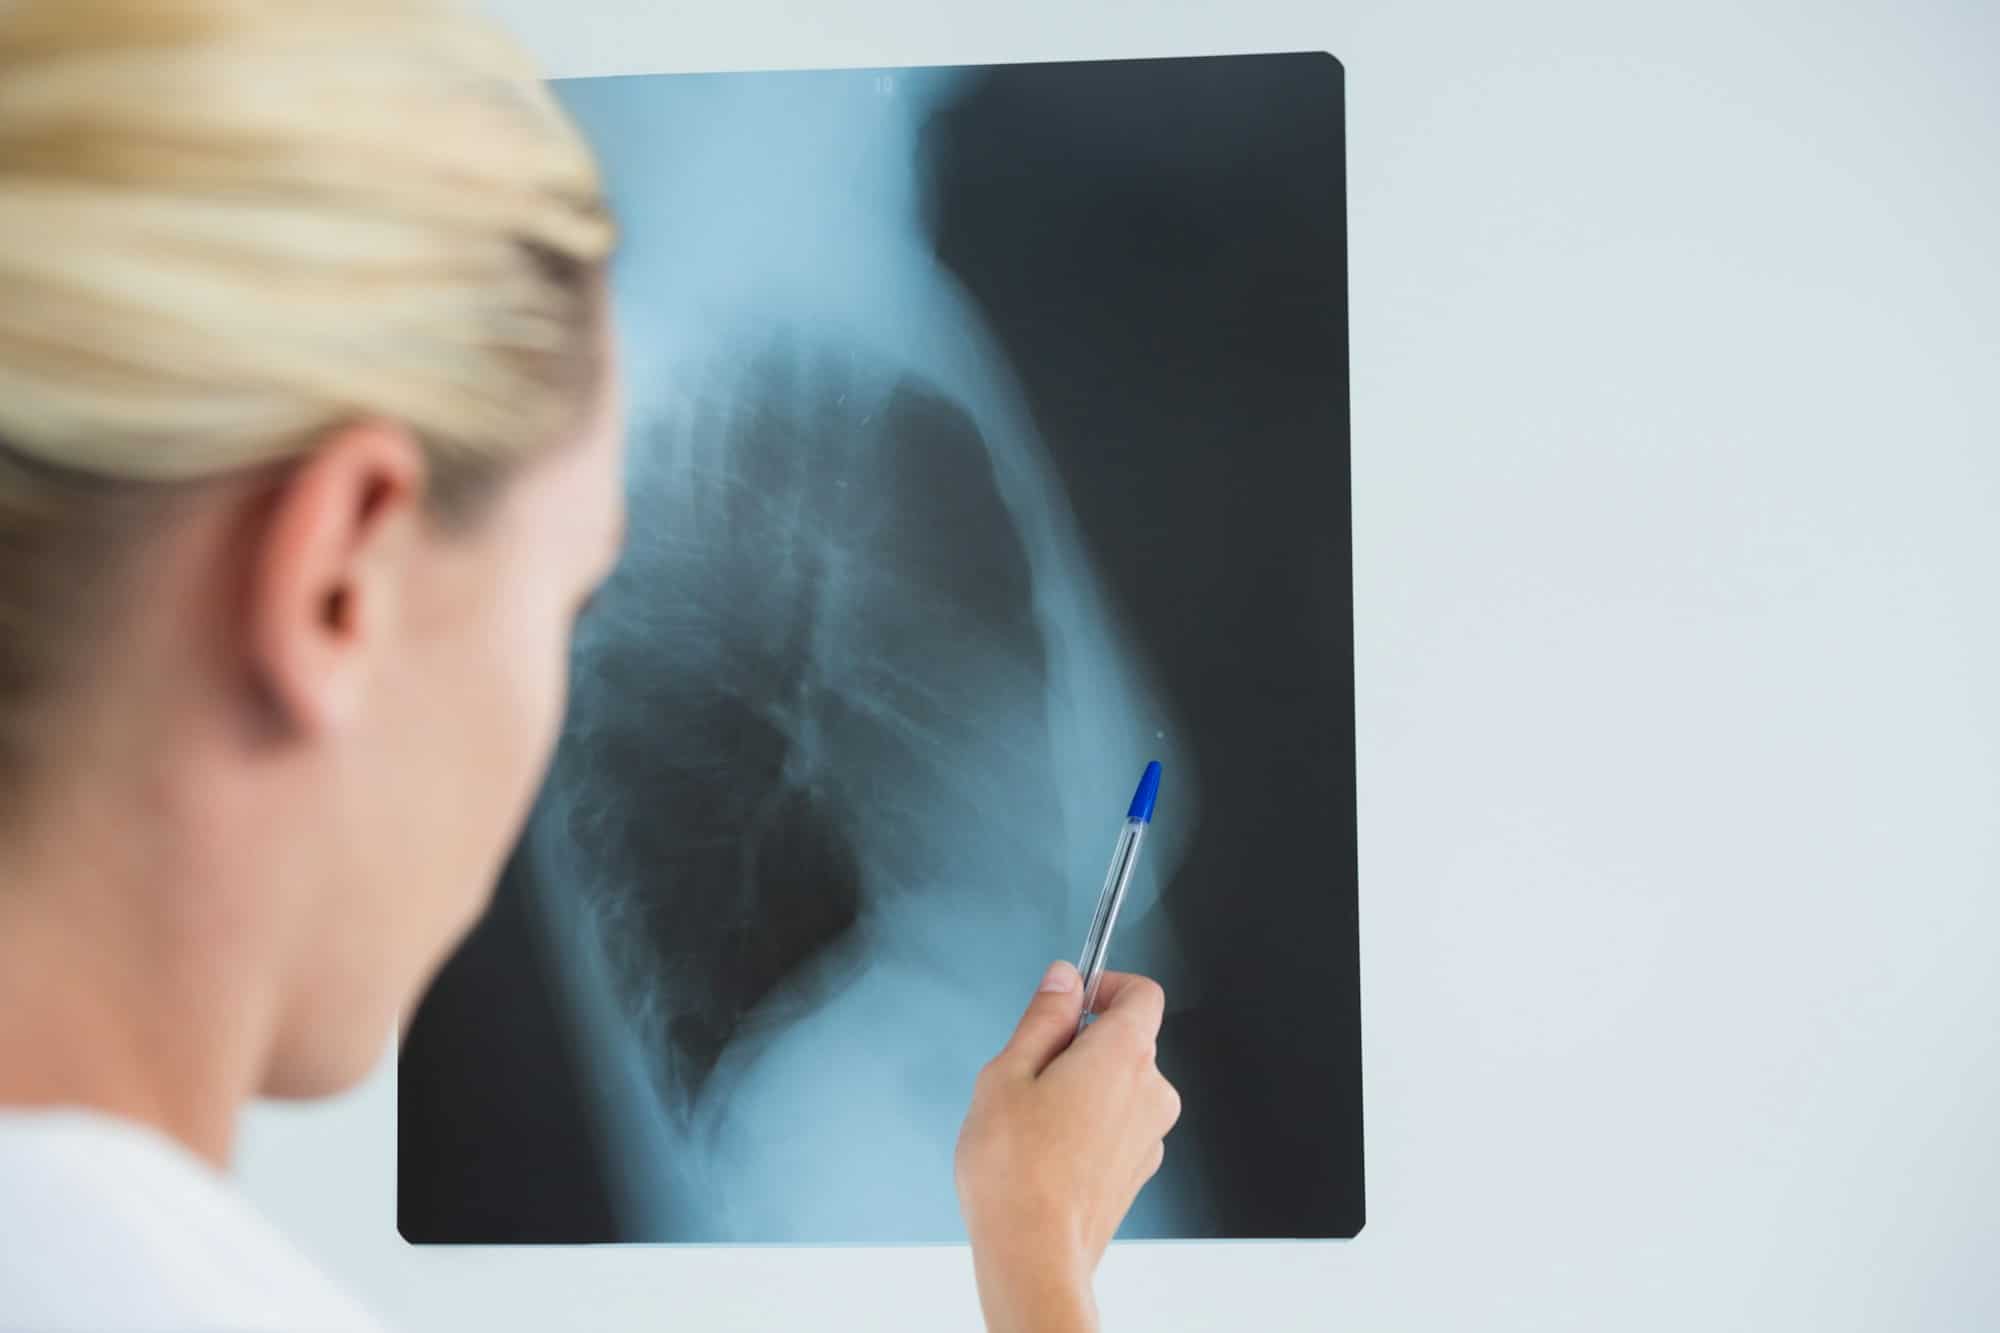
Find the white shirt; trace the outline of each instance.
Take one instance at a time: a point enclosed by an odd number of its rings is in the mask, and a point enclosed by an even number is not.
[[[308,1262],[232,1188],[226,1177],[164,1135],[133,1123],[90,1112],[0,1110],[0,1330],[42,1333],[248,1333],[382,1333],[379,1325]]]

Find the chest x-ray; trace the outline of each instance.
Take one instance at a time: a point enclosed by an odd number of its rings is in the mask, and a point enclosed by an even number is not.
[[[602,154],[626,237],[616,276],[630,417],[628,551],[577,633],[569,721],[548,781],[488,917],[444,972],[411,1027],[400,1065],[399,1225],[411,1241],[911,1242],[960,1239],[950,1157],[976,1071],[1006,1037],[1048,960],[1077,952],[1133,782],[1149,759],[1165,766],[1160,806],[1112,948],[1112,966],[1156,975],[1170,994],[1159,1061],[1186,1101],[1165,1165],[1127,1220],[1125,1237],[1347,1237],[1362,1224],[1340,67],[1318,55],[966,69],[640,77],[565,82],[558,91]]]

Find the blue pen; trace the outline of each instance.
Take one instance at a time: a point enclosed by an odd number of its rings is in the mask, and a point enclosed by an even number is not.
[[[1083,982],[1083,1004],[1078,1026],[1079,1034],[1091,1019],[1103,973],[1112,930],[1125,893],[1135,869],[1144,836],[1154,812],[1161,775],[1161,764],[1154,760],[1147,765],[1131,803],[1106,876],[1078,966]]]

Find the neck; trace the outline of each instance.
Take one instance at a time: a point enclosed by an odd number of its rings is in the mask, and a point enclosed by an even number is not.
[[[0,833],[0,1108],[87,1108],[154,1126],[218,1167],[227,1163],[239,1108],[256,1093],[275,1008],[270,996],[259,998],[257,970],[241,965],[247,924],[215,906],[229,901],[225,894],[190,892],[193,867],[134,810],[110,811],[73,789],[64,801],[37,802],[37,811],[63,810],[71,819],[11,819]],[[120,840],[103,837],[105,828],[123,830]]]

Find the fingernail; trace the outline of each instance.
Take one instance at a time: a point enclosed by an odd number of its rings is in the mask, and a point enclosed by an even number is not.
[[[1071,965],[1061,960],[1050,966],[1043,978],[1039,989],[1039,993],[1061,993],[1070,991],[1074,988],[1076,973]]]

